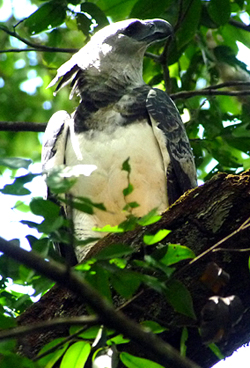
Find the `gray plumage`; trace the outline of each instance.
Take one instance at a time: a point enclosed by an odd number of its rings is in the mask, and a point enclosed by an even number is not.
[[[187,190],[196,186],[196,173],[191,149],[182,121],[174,103],[165,92],[147,85],[143,82],[142,71],[143,57],[146,49],[151,43],[165,39],[171,35],[172,29],[168,22],[158,19],[142,21],[135,18],[110,25],[96,33],[89,42],[67,62],[60,67],[56,76],[49,86],[54,84],[61,78],[56,89],[56,92],[69,83],[71,84],[71,97],[76,93],[80,98],[80,102],[75,112],[71,115],[64,111],[54,114],[49,122],[45,135],[43,149],[43,166],[46,171],[61,164],[69,166],[80,165],[96,165],[97,169],[88,177],[81,175],[71,191],[74,196],[88,197],[95,202],[103,202],[108,211],[104,212],[97,209],[92,216],[74,210],[74,221],[76,236],[81,239],[96,235],[92,230],[93,226],[116,225],[123,221],[127,215],[123,209],[127,202],[135,201],[141,205],[133,210],[134,215],[141,216],[155,208],[162,212]],[[121,170],[122,164],[129,156],[131,171],[131,181],[135,190],[125,199],[121,191],[127,186],[127,174]],[[87,249],[79,246],[76,251],[79,262]]]

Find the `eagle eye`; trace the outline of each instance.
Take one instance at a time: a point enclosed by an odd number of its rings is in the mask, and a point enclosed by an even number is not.
[[[136,34],[141,30],[142,26],[141,22],[137,21],[136,21],[132,23],[127,27],[126,28],[122,33],[127,36],[130,37],[134,36]]]

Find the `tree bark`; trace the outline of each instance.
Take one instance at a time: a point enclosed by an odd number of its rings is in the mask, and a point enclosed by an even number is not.
[[[249,248],[249,240],[250,230],[247,228],[236,233],[220,245],[220,249],[214,252],[210,251],[196,262],[187,266],[187,262],[179,262],[176,272],[179,280],[185,284],[191,293],[198,322],[190,319],[173,311],[166,301],[165,297],[150,289],[145,289],[134,299],[122,307],[122,311],[137,322],[152,319],[167,327],[168,331],[159,336],[179,350],[180,338],[183,326],[188,326],[187,356],[202,367],[209,368],[219,360],[206,345],[202,344],[198,329],[200,313],[208,298],[215,294],[203,284],[200,279],[208,262],[215,262],[230,275],[230,282],[221,290],[219,295],[224,297],[236,294],[241,300],[244,307],[244,311],[242,319],[218,345],[222,353],[227,356],[242,345],[250,341],[250,312],[248,306],[250,302],[250,278],[248,264],[249,252],[240,250]],[[92,257],[107,245],[117,242],[127,244],[138,249],[138,254],[144,253],[142,238],[145,233],[155,233],[160,229],[169,229],[173,231],[160,243],[176,243],[184,245],[192,249],[197,256],[234,232],[250,217],[250,170],[239,175],[218,174],[205,184],[186,193],[165,212],[160,221],[145,228],[141,227],[133,231],[119,235],[115,234],[105,237],[96,244],[87,257]],[[55,285],[50,291],[21,315],[18,320],[19,326],[59,317],[86,315],[86,308],[78,297]],[[44,344],[53,338],[67,335],[68,330],[62,327],[41,333],[32,334],[22,339],[20,348],[24,354],[33,358]],[[126,350],[138,356],[142,353],[129,344],[124,346]],[[117,298],[116,305],[121,306],[123,301]]]

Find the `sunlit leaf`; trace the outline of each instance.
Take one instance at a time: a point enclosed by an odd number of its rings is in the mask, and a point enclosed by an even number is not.
[[[79,341],[70,346],[64,355],[62,361],[60,365],[60,368],[70,368],[68,367],[75,368],[80,368],[84,367],[91,350],[91,345],[83,341]]]
[[[222,353],[218,346],[216,344],[212,343],[208,345],[210,346],[209,347],[211,350],[215,355],[216,356],[217,356],[219,360],[225,359],[225,357]]]
[[[194,252],[190,249],[188,247],[177,244],[168,244],[168,247],[167,252],[161,260],[161,262],[168,266],[179,262],[179,261],[192,258],[195,258],[195,256]]]
[[[154,209],[150,211],[150,212],[139,219],[138,219],[137,223],[142,226],[147,226],[157,222],[163,217],[157,214],[157,209]]]
[[[124,344],[130,342],[130,339],[122,337],[124,336],[120,334],[120,335],[115,336],[108,340],[107,341],[107,345],[111,345],[116,344],[114,345]]]
[[[125,352],[123,352],[120,354],[120,358],[122,362],[126,367],[131,368],[146,368],[144,367],[151,368],[164,368],[163,366],[159,364],[154,362],[147,359],[137,357],[132,355]]]
[[[146,245],[152,245],[159,242],[165,238],[171,231],[170,230],[162,229],[155,234],[153,235],[145,235],[143,236],[143,240]]]

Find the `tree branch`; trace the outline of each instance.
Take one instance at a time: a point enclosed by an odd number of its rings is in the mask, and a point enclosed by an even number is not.
[[[3,26],[0,26],[0,30],[4,31],[6,33],[11,36],[16,38],[21,41],[28,46],[35,49],[37,51],[53,52],[57,52],[74,53],[78,51],[78,49],[66,48],[59,48],[41,45],[35,43],[23,38],[14,31],[10,31],[10,30]],[[0,51],[2,52],[6,52],[5,50]],[[7,52],[10,52],[10,51],[7,50]],[[22,51],[24,51],[23,48]],[[12,51],[15,52],[17,51]]]
[[[40,323],[33,324],[28,326],[24,326],[18,327],[8,330],[4,330],[0,332],[0,341],[12,338],[16,338],[22,336],[24,336],[31,333],[38,332],[52,328],[64,326],[81,325],[93,325],[98,323],[99,321],[98,317],[94,316],[78,316],[80,317],[62,318],[58,318]]]
[[[85,281],[77,274],[73,272],[67,272],[67,267],[53,261],[47,262],[33,251],[29,252],[12,244],[0,237],[0,250],[13,259],[33,269],[57,282],[64,287],[66,287],[81,297],[84,303],[89,304],[99,316],[102,322],[106,325],[117,330],[141,346],[147,354],[149,351],[154,354],[155,361],[167,367],[182,368],[198,368],[198,365],[183,357],[170,345],[164,342],[154,334],[146,330],[128,318],[120,312],[116,311],[110,303],[103,298]]]
[[[235,27],[239,28],[248,32],[250,32],[250,25],[246,25],[246,24],[239,21],[237,21],[233,19],[231,19],[230,21],[229,19],[229,24],[230,24]]]
[[[42,123],[22,122],[14,122],[4,121],[0,121],[0,131],[9,131],[20,132],[24,131],[35,132],[44,132],[47,124],[46,123]]]
[[[0,50],[0,53],[4,53],[19,52],[26,52],[33,51],[37,51],[37,49],[35,48],[24,48],[22,49],[12,49]]]
[[[250,82],[232,81],[210,86],[200,90],[190,91],[183,91],[172,94],[170,96],[173,100],[180,99],[191,98],[195,96],[215,96],[219,95],[230,96],[239,96],[250,95],[250,89],[237,91],[217,91],[217,89],[228,87],[240,86],[244,87],[245,86],[250,86]],[[9,131],[20,132],[24,131],[35,132],[44,132],[47,124],[45,123],[20,122],[0,121],[0,131]]]
[[[180,275],[184,273],[195,263],[211,253],[219,250],[218,247],[225,242],[236,235],[240,232],[249,228],[250,226],[250,216],[244,223],[240,225],[237,229],[227,236],[219,241],[208,249],[203,252],[193,259],[187,264],[180,269],[173,275],[175,278],[180,276]],[[250,251],[249,247],[248,249],[241,249],[237,250],[238,252],[241,251]],[[235,249],[232,251],[237,251]],[[231,251],[233,250],[228,250]]]
[[[209,89],[201,89],[203,90],[191,91],[184,91],[180,92],[170,95],[170,96],[173,100],[180,99],[186,99],[191,98],[195,96],[220,96],[218,95],[225,96],[246,96],[250,95],[250,90],[232,91],[220,91]]]

